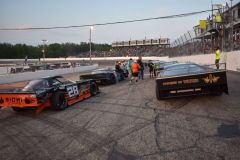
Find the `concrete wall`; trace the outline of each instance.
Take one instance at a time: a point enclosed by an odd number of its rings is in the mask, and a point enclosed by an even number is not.
[[[46,58],[44,61],[45,62],[61,62],[76,61],[74,62],[79,61],[79,62],[86,61],[90,61],[90,58],[88,57],[86,58],[65,58],[67,59],[63,58]],[[100,61],[105,60],[103,61],[110,60],[127,60],[131,58],[134,59],[138,59],[138,57],[92,57],[92,61]],[[4,64],[9,63],[24,63],[24,59],[0,59],[0,63],[6,63]],[[156,57],[152,56],[154,57],[143,57],[144,60],[156,59],[161,60],[166,60],[168,59],[167,55],[166,57]],[[28,59],[28,62],[38,62],[38,59]],[[43,58],[42,60],[41,58],[41,62],[43,62]]]
[[[240,51],[235,51],[233,52],[225,52],[221,54],[221,58],[220,63],[226,63],[227,65],[227,70],[236,71],[240,71]],[[201,55],[187,56],[171,58],[168,59],[171,60],[176,60],[180,62],[192,62],[194,63],[207,65],[208,64],[214,64],[215,62],[215,54],[204,54],[206,55]]]
[[[4,75],[8,73],[10,73],[10,68],[8,67],[0,67],[0,75]]]
[[[9,83],[24,81],[31,80],[44,77],[51,76],[61,75],[70,73],[74,73],[83,72],[95,69],[98,67],[98,64],[93,64],[95,65],[87,66],[83,66],[72,68],[57,69],[53,70],[45,70],[33,72],[25,72],[21,73],[13,74],[0,75],[0,84]]]

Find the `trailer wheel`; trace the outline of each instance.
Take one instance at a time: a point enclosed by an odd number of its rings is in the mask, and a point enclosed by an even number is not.
[[[156,94],[156,98],[159,100],[161,100],[160,92],[158,87],[157,84],[155,88]]]
[[[222,90],[220,86],[214,86],[210,88],[210,93],[215,96],[221,96],[222,94]]]
[[[52,107],[54,110],[64,110],[67,106],[67,102],[64,92],[55,92],[57,93],[53,94],[51,101]]]
[[[98,87],[96,83],[97,82],[91,82],[91,86],[90,90],[91,96],[95,96],[98,92]]]
[[[22,112],[26,110],[25,108],[13,107],[11,108],[16,112]]]

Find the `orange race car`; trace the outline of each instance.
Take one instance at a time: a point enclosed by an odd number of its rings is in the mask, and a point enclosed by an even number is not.
[[[25,110],[27,108],[36,108],[37,113],[41,112],[45,107],[50,107],[56,110],[64,110],[68,106],[87,98],[95,95],[99,93],[99,89],[97,84],[96,84],[95,80],[73,81],[67,80],[60,76],[55,76],[53,77],[48,77],[30,81],[24,88],[20,89],[16,89],[10,90],[0,91],[0,107],[10,107],[17,112]]]

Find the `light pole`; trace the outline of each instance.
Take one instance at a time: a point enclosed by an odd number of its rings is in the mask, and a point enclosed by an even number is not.
[[[89,40],[90,50],[89,55],[90,53],[90,64],[92,64],[92,59],[91,58],[92,56],[91,53],[92,55],[91,51],[92,53],[91,46],[91,42],[92,44],[91,38],[92,34],[91,36],[93,28],[93,27],[92,25],[90,28]]]
[[[43,44],[43,51],[42,49],[43,55],[43,61],[45,61],[45,46],[48,41],[44,39],[42,40]]]
[[[232,2],[234,0],[230,0],[231,2],[231,38],[230,36],[231,40],[230,38],[231,46],[231,51],[233,51],[233,47],[234,45],[233,42],[234,44],[233,33],[233,24],[234,26],[233,21],[234,17],[233,13],[233,9]]]

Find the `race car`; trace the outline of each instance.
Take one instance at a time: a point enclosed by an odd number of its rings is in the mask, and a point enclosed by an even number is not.
[[[64,110],[68,106],[94,95],[100,92],[98,86],[95,81],[96,80],[92,80],[76,81],[76,82],[66,79],[61,76],[52,76],[54,77],[49,77],[33,80],[28,83],[24,88],[20,89],[16,89],[10,90],[0,91],[0,107],[10,107],[17,112],[25,110],[27,108],[36,108],[37,113],[41,112],[45,107],[50,107],[56,110]]]
[[[95,83],[102,84],[114,84],[125,79],[125,73],[123,71],[119,72],[114,69],[108,68],[104,68],[102,69],[98,69],[91,72],[87,74],[80,75],[80,80],[94,79],[97,82]]]
[[[178,63],[166,66],[164,70],[161,71],[156,79],[156,95],[157,99],[161,99],[175,97],[187,96],[194,95],[209,94],[220,95],[224,92],[228,95],[228,89],[226,71],[226,66],[224,63],[225,68],[217,70],[213,66],[215,65],[203,66],[192,63]]]
[[[153,63],[156,71],[160,71],[165,69],[165,67],[173,64],[177,64],[179,62],[175,61],[154,61]]]
[[[152,68],[154,76],[155,78],[159,73],[160,71],[164,70],[164,69],[166,66],[178,63],[177,61],[166,61],[154,60],[156,61],[149,60],[147,64],[149,68]]]

